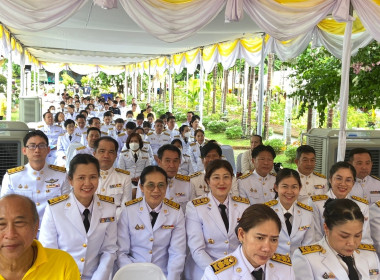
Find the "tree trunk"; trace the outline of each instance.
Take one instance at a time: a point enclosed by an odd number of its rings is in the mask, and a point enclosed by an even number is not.
[[[273,70],[274,54],[269,52],[268,57],[268,76],[267,80],[266,97],[266,101],[264,107],[265,112],[264,121],[264,130],[263,137],[265,140],[269,139],[269,115],[270,111],[271,93],[272,76]]]
[[[225,69],[227,70],[224,70],[224,87],[223,91],[222,106],[222,113],[223,115],[226,110],[226,102],[228,90],[228,83],[229,69]]]
[[[252,101],[253,93],[255,86],[255,67],[251,67],[250,69],[248,89],[248,97],[247,111],[248,109],[247,116],[247,134],[248,136],[251,135],[252,127]]]
[[[311,103],[308,107],[307,125],[307,131],[306,129],[307,133],[312,127],[312,123],[313,109]]]
[[[232,93],[235,94],[235,88],[236,72],[236,63],[233,67],[232,78],[232,86],[231,84],[232,89]]]
[[[333,123],[333,119],[334,111],[333,107],[330,105],[328,109],[327,127],[328,128],[332,128]]]
[[[216,64],[213,70],[213,94],[212,99],[213,97],[212,106],[212,112],[213,114],[216,113],[216,93],[217,77],[217,69],[218,65]]]
[[[169,109],[173,110],[175,107],[174,101],[174,97],[175,81],[175,76],[174,69],[173,67],[172,81],[172,85],[171,83],[172,88],[172,92],[171,99],[172,108]]]

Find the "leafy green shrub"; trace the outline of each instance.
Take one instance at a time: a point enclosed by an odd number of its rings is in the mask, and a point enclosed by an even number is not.
[[[226,122],[222,121],[210,121],[207,128],[208,130],[214,133],[221,133],[225,131],[226,129]]]
[[[280,154],[284,151],[286,147],[283,141],[284,140],[278,139],[273,139],[264,141],[264,142],[265,145],[269,145],[273,148],[276,153],[276,154]]]
[[[221,119],[221,114],[217,113],[219,114],[213,114],[206,116],[204,116],[202,120],[202,124],[207,128],[208,128],[208,124],[212,121],[216,121]]]
[[[179,110],[173,110],[173,114],[176,118],[176,121],[178,125],[186,121],[187,115],[187,114]]]
[[[239,119],[232,119],[234,120],[229,120],[226,125],[228,127],[226,128],[238,126],[241,127],[241,123]]]
[[[241,126],[233,126],[235,127],[230,127],[226,128],[226,129],[225,133],[228,139],[240,139],[243,133],[242,128]]]
[[[288,160],[288,162],[294,162],[294,161],[296,157],[296,151],[298,147],[296,146],[295,146],[290,145],[286,147],[285,154]]]

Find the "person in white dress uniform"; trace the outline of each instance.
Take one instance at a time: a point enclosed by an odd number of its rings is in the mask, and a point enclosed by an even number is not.
[[[373,240],[378,256],[380,257],[380,233],[379,235],[380,229],[380,200],[370,206],[369,211],[369,217],[371,233],[372,234],[371,236]]]
[[[187,152],[190,151],[190,146],[191,142],[190,137],[191,136],[190,127],[186,125],[182,125],[179,129],[179,138],[182,142],[183,150],[185,153],[189,153]]]
[[[126,203],[126,207],[122,212],[121,216],[118,223],[118,255],[117,264],[119,268],[131,263],[135,263],[146,262],[153,263],[160,267],[168,280],[179,280],[183,271],[185,260],[186,244],[185,223],[184,216],[179,204],[165,198],[166,190],[168,186],[166,172],[161,168],[157,166],[148,166],[142,172],[140,178],[140,187],[145,196],[138,198]]]
[[[84,115],[78,114],[76,117],[76,125],[77,125],[75,129],[74,133],[78,134],[82,136],[86,131],[87,133],[86,121],[86,117]]]
[[[293,253],[299,246],[311,244],[314,240],[314,228],[313,211],[312,207],[297,201],[301,188],[303,188],[300,177],[297,171],[287,168],[285,168],[280,170],[276,177],[276,181],[274,187],[278,197],[277,199],[264,203],[270,207],[276,212],[280,219],[282,224],[279,241],[279,245],[276,252],[282,254],[292,255]]]
[[[201,156],[203,164],[203,169],[190,175],[190,181],[192,192],[192,199],[202,196],[207,195],[210,191],[210,189],[205,180],[204,181],[205,171],[209,163],[216,159],[222,159],[222,152],[221,147],[213,140],[209,140],[201,149]],[[238,186],[236,177],[233,177],[231,190],[230,192],[232,196],[239,196]]]
[[[204,168],[201,156],[201,149],[206,143],[207,145],[207,141],[205,141],[205,134],[203,130],[202,129],[198,129],[194,132],[195,138],[195,140],[194,145],[190,145],[189,150],[191,156],[191,160],[193,165],[194,172],[196,172],[204,170]]]
[[[324,212],[324,228],[325,236],[317,243],[301,247],[294,252],[293,259],[294,270],[297,280],[312,279],[316,279],[361,280],[379,279],[379,261],[374,250],[373,245],[365,245],[361,244],[364,217],[361,210],[356,203],[348,199],[330,199],[326,204]]]
[[[95,127],[91,127],[87,129],[86,138],[86,140],[87,144],[76,148],[73,153],[71,157],[72,158],[67,158],[66,166],[69,167],[70,162],[73,157],[78,154],[88,154],[93,155],[94,153],[94,149],[95,141],[101,137],[101,133],[99,129]]]
[[[147,140],[150,144],[153,152],[153,155],[155,162],[158,162],[157,152],[160,147],[166,144],[170,144],[171,140],[170,136],[171,135],[163,131],[164,129],[164,122],[159,119],[155,121],[155,128],[154,126],[155,131],[147,134]]]
[[[244,212],[236,227],[235,232],[241,245],[230,255],[224,257],[212,263],[207,267],[203,276],[202,280],[294,280],[295,278],[291,260],[289,256],[279,254],[275,253],[278,245],[281,228],[281,222],[275,212],[270,208],[263,204],[256,204],[248,207]],[[303,279],[312,279],[307,277]]]
[[[67,132],[63,134],[58,137],[57,148],[57,157],[56,162],[58,166],[66,166],[66,160],[68,148],[72,143],[80,143],[81,137],[81,135],[75,133],[75,122],[71,119],[69,119],[65,121],[64,126]]]
[[[363,198],[355,196],[350,196],[349,194],[355,182],[356,172],[354,167],[347,162],[337,162],[330,168],[329,175],[330,190],[325,195],[316,195],[311,197],[308,204],[313,208],[313,212],[315,229],[315,241],[321,240],[324,233],[324,216],[323,218],[324,204],[329,198],[334,199],[342,199],[346,198],[354,201],[360,208],[364,216],[363,232],[362,237],[362,242],[368,244],[373,244],[369,223],[369,210],[368,201]]]
[[[208,164],[205,176],[205,180],[210,188],[210,193],[206,196],[195,199],[188,203],[186,210],[186,222],[188,246],[191,251],[187,258],[185,268],[185,275],[186,279],[200,279],[208,265],[219,258],[231,253],[238,247],[239,243],[237,237],[234,232],[235,227],[244,211],[249,205],[248,199],[243,199],[229,194],[232,186],[233,170],[229,162],[221,159],[217,159]]]
[[[326,178],[323,174],[318,173],[314,171],[316,163],[316,154],[314,148],[308,145],[302,145],[297,148],[296,153],[296,157],[295,162],[297,165],[297,170],[300,175],[301,179],[302,187],[298,200],[299,201],[306,204],[311,196],[316,195],[323,194],[328,191],[328,186]]]
[[[48,156],[46,160],[49,164],[55,164],[57,147],[58,136],[62,134],[64,132],[62,128],[63,127],[57,126],[59,125],[54,125],[53,114],[49,112],[43,113],[43,117],[45,124],[38,126],[37,129],[42,131],[48,137],[49,141],[50,151]]]
[[[273,161],[276,156],[274,149],[270,146],[260,145],[253,149],[252,154],[255,170],[245,175],[239,177],[238,181],[238,185],[240,196],[250,199],[250,204],[263,203],[270,200],[274,199],[275,193],[273,188],[275,181],[275,174],[271,173],[273,166]]]
[[[182,141],[179,139],[175,139],[170,143],[180,149],[181,153],[181,161],[178,173],[182,175],[187,175],[192,174],[194,173],[193,166],[190,155],[183,153]]]
[[[95,141],[94,148],[94,156],[99,161],[100,169],[100,176],[98,188],[96,193],[104,196],[108,196],[114,198],[114,203],[116,207],[116,215],[118,219],[124,206],[125,206],[125,202],[132,200],[132,190],[130,172],[123,169],[113,167],[117,157],[118,145],[117,141],[111,137],[107,136],[104,136]]]
[[[116,208],[113,202],[113,198],[94,194],[98,186],[100,173],[99,168],[99,162],[93,156],[86,154],[79,154],[72,159],[68,175],[73,191],[69,194],[50,200],[46,212],[42,221],[39,239],[42,244],[46,247],[60,249],[65,251],[72,255],[80,270],[82,279],[103,280],[109,280],[113,269],[114,262],[116,258],[117,244],[116,246],[117,234]]]
[[[243,153],[241,160],[241,171],[242,175],[249,174],[247,173],[253,172],[254,168],[255,168],[254,165],[252,158],[252,153],[253,149],[260,145],[262,145],[262,137],[259,135],[252,135],[250,141],[250,149],[247,151]]]
[[[137,187],[141,172],[147,166],[151,165],[151,161],[148,153],[141,149],[145,146],[144,145],[143,141],[139,133],[133,132],[128,136],[126,143],[127,150],[120,154],[118,164],[118,168],[126,170],[130,173],[131,180],[133,186]],[[133,188],[132,197],[135,198],[136,196],[136,192],[137,188]]]
[[[362,197],[369,201],[370,204],[373,204],[379,200],[380,200],[380,178],[370,175],[372,170],[373,164],[371,152],[366,149],[362,148],[355,148],[350,151],[349,156],[349,161],[354,167],[356,171],[356,179],[355,184],[349,195],[352,195]]]
[[[41,221],[45,211],[45,209],[48,204],[48,200],[66,194],[70,192],[70,185],[68,181],[65,168],[54,165],[51,165],[46,162],[46,158],[50,151],[47,137],[41,130],[35,130],[26,134],[23,140],[24,146],[22,149],[22,154],[28,158],[28,164],[10,169],[9,168],[3,178],[1,192],[1,196],[14,193],[28,197],[36,204],[37,210]]]

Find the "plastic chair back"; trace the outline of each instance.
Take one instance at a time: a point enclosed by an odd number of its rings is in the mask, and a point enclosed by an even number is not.
[[[236,163],[236,171],[237,173],[241,173],[242,163],[242,157],[243,153],[241,153],[237,156]]]
[[[223,145],[221,146],[222,152],[222,154],[230,164],[231,164],[233,168],[234,174],[236,174],[236,168],[235,161],[234,152],[231,146],[229,145]]]
[[[157,265],[150,263],[133,263],[126,265],[117,271],[113,278],[113,280],[166,280],[166,278],[162,271]]]

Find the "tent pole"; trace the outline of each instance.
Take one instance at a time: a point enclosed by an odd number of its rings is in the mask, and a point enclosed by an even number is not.
[[[9,51],[8,64],[8,68],[7,87],[7,108],[6,119],[7,121],[11,121],[12,97],[12,80],[13,76],[12,59],[12,48],[10,47]]]
[[[259,87],[260,85],[259,93],[257,120],[257,135],[262,135],[263,112],[263,108],[264,90],[264,70],[265,50],[265,38],[266,34],[264,33],[263,32],[262,39],[262,47],[261,54],[260,71],[259,76],[260,74],[260,82]]]
[[[150,71],[151,73],[150,66],[150,59],[148,62],[148,103],[152,102],[151,101],[151,92],[152,88],[151,83],[152,82],[151,79],[151,75]]]
[[[248,88],[248,82],[249,66],[247,61],[245,61],[244,72],[244,82],[243,101],[243,115],[242,122],[243,134],[244,136],[247,135],[247,126],[246,128],[247,122],[247,106]]]
[[[340,114],[341,112],[340,121],[340,126],[338,142],[337,161],[344,161],[345,157],[346,145],[346,131],[347,117],[347,113],[349,94],[349,76],[351,53],[351,46],[352,48],[351,38],[353,21],[349,19],[346,25],[343,44],[342,63],[340,94]],[[349,12],[350,16],[354,15],[353,14],[353,8],[351,2]]]
[[[124,65],[125,69],[124,74],[125,74],[124,81],[123,80],[124,88],[124,100],[127,100],[127,90],[128,92],[127,87],[128,86],[127,79],[128,79],[127,74],[127,69]]]
[[[25,82],[25,51],[24,48],[21,54],[20,65],[20,96],[25,96],[25,87],[26,89]]]
[[[55,73],[55,94],[59,93],[59,72],[61,72],[57,69]]]
[[[203,119],[203,111],[204,93],[204,68],[202,62],[200,65],[200,79],[199,84],[200,82],[199,102],[199,115],[201,122]]]
[[[170,57],[169,57],[168,74],[168,80],[169,96],[169,106],[168,111],[171,112],[172,112],[172,106],[173,108],[172,99],[172,94],[173,96],[172,87],[172,69]]]

